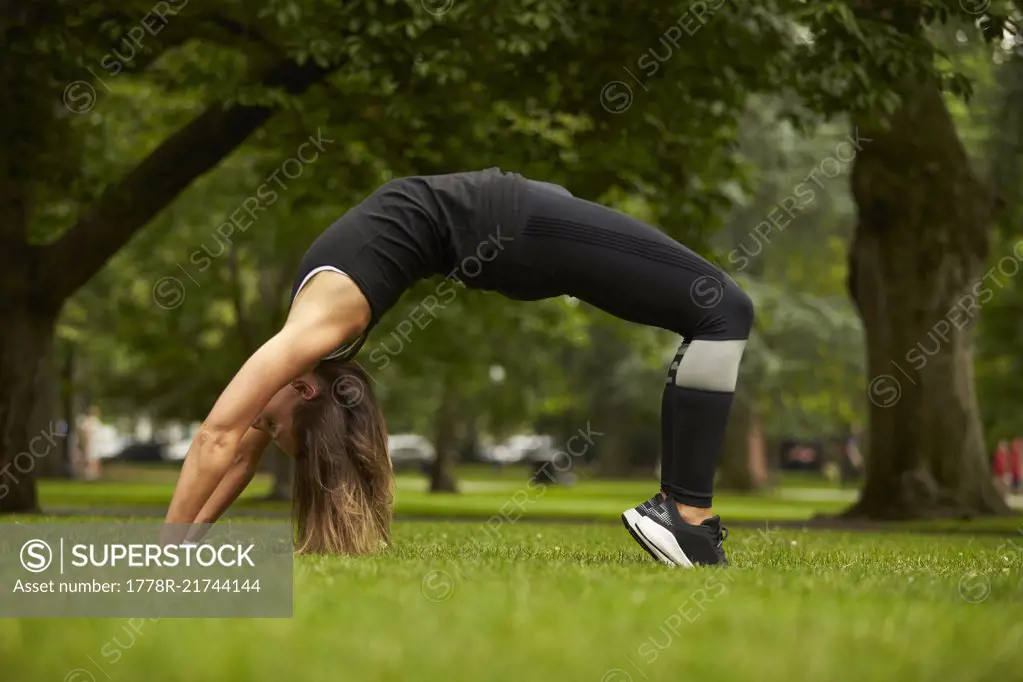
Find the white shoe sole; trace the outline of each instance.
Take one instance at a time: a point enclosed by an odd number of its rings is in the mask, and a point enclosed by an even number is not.
[[[640,517],[636,513],[637,519],[634,530],[647,546],[659,556],[663,562],[669,565],[692,568],[693,564],[682,550],[673,533],[654,521],[647,517]]]
[[[634,509],[630,509],[623,512],[622,517],[623,521],[629,529],[634,539],[646,549],[656,560],[669,565],[674,565],[672,561],[659,550],[657,546],[650,541],[642,532],[639,527],[639,522],[644,518]]]

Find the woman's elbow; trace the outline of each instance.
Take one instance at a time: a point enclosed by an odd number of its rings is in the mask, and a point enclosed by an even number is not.
[[[234,462],[235,454],[239,440],[236,435],[229,431],[203,425],[196,437],[196,462],[198,471],[202,474],[208,473],[217,476],[223,476]]]

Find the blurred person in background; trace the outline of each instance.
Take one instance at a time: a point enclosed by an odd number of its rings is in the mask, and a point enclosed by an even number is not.
[[[99,480],[101,473],[101,464],[96,452],[97,438],[101,423],[99,408],[94,406],[85,414],[79,418],[74,453],[73,471],[76,477],[88,481]]]
[[[1010,467],[1012,483],[1011,489],[1014,494],[1019,494],[1021,489],[1021,478],[1023,478],[1023,438],[1016,437],[1012,442],[1010,450]]]
[[[995,485],[1002,494],[1006,494],[1011,488],[1011,481],[1012,475],[1010,469],[1009,454],[1009,447],[1007,441],[1003,439],[999,441],[994,454],[992,464],[992,473],[995,480]]]
[[[841,483],[843,486],[861,480],[864,470],[864,460],[859,447],[861,432],[859,424],[854,423],[849,426],[840,450]]]

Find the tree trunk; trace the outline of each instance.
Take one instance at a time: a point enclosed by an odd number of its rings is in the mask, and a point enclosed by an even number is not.
[[[457,407],[457,397],[451,385],[453,378],[444,376],[442,390],[441,403],[438,409],[435,443],[436,457],[430,468],[430,492],[458,492],[455,470],[456,446],[458,418]]]
[[[293,497],[294,477],[294,460],[271,443],[268,447],[265,455],[268,462],[267,470],[273,475],[273,484],[267,499],[275,501],[291,501]]]
[[[618,428],[612,431],[610,430],[601,437],[596,448],[587,451],[588,457],[593,450],[597,452],[598,470],[599,476],[603,478],[621,478],[626,477],[633,473],[630,458],[630,441],[622,428]],[[573,469],[582,463],[573,457],[571,461]],[[616,423],[613,419],[600,422],[602,423]],[[649,469],[643,473],[649,475]]]
[[[741,491],[752,491],[757,489],[762,482],[755,476],[751,466],[753,450],[751,446],[751,439],[755,433],[755,416],[752,403],[737,394],[732,407],[720,456],[720,477],[715,487],[722,490]]]
[[[998,293],[1000,273],[984,273],[995,202],[989,191],[976,179],[938,88],[930,82],[915,81],[899,84],[903,102],[887,130],[861,120],[852,135],[861,139],[852,175],[852,189],[858,212],[858,223],[849,258],[849,286],[866,331],[871,400],[867,476],[861,499],[847,512],[846,516],[893,519],[1008,513],[1009,509],[992,485],[985,454],[974,386],[971,330],[981,306]],[[1011,267],[1020,268],[1015,256]]]
[[[755,489],[761,489],[769,483],[770,474],[767,456],[766,443],[761,420],[755,410],[751,414],[750,426],[748,436],[748,466],[752,482]]]
[[[61,402],[60,377],[55,367],[56,359],[52,354],[48,354],[40,363],[37,373],[37,386],[36,399],[29,425],[29,430],[31,434],[56,433],[62,410]],[[34,472],[38,478],[67,478],[67,468],[64,450],[68,438],[53,436],[56,444],[51,447],[47,444],[39,443],[35,450],[40,453],[45,448],[50,449],[47,455],[37,459],[37,467]]]
[[[63,467],[61,478],[73,478],[73,452],[76,442],[77,407],[78,403],[75,360],[76,348],[73,344],[69,344],[62,368],[61,392],[63,417],[67,428],[66,434],[61,449],[61,459]]]
[[[52,427],[33,430],[33,411],[37,398],[40,366],[52,346],[55,314],[34,302],[16,295],[20,285],[3,281],[0,288],[5,294],[0,299],[0,321],[4,327],[0,338],[0,513],[30,513],[39,511],[35,480],[41,466],[40,459],[55,453],[58,446]],[[0,271],[6,271],[11,279],[24,276],[20,269],[0,262]],[[7,296],[5,292],[15,292],[15,296]]]

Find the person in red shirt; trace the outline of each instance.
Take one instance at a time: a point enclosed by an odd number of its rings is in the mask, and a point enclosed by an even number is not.
[[[1003,493],[1007,492],[1011,484],[1011,480],[1009,466],[1009,455],[1008,444],[1004,439],[999,442],[994,455],[992,466],[992,471],[996,484]]]
[[[1014,493],[1019,494],[1021,486],[1021,479],[1023,479],[1023,438],[1015,438],[1012,443],[1010,454],[1010,469],[1012,477],[1012,489]]]

